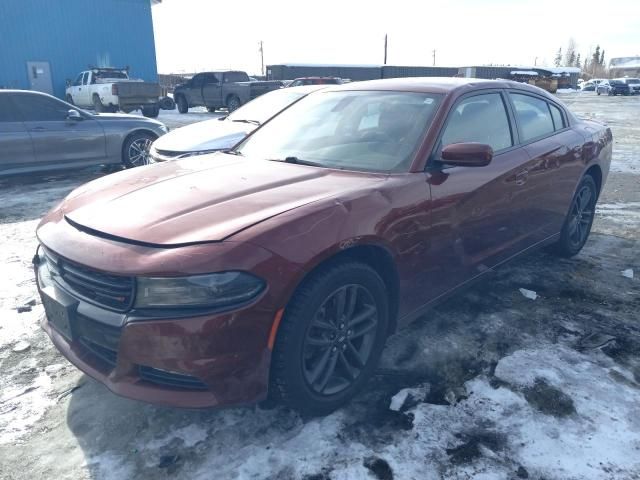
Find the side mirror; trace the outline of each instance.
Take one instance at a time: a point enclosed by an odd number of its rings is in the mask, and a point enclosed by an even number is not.
[[[486,166],[491,162],[493,155],[493,150],[491,146],[479,143],[456,143],[445,146],[442,151],[441,157],[443,162],[449,165],[457,166],[476,167]]]
[[[78,121],[83,120],[83,118],[77,110],[71,109],[67,111],[67,120],[74,121]]]

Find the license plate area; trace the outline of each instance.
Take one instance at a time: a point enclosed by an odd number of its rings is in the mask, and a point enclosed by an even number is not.
[[[52,287],[47,287],[41,291],[42,295],[42,300],[49,324],[58,332],[70,341],[74,340],[74,331],[73,320],[77,303],[76,301],[61,294]]]

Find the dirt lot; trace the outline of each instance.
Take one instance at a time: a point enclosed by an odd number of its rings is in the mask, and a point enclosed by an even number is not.
[[[0,390],[0,478],[5,479],[160,479],[165,478],[212,479],[481,479],[640,479],[640,189],[640,97],[601,97],[588,93],[561,96],[576,112],[609,123],[615,136],[613,168],[601,198],[593,234],[583,252],[574,259],[560,261],[539,251],[501,269],[484,283],[442,305],[390,339],[378,374],[353,404],[323,419],[305,419],[283,408],[250,407],[217,411],[194,411],[160,408],[119,398],[78,371],[59,355],[36,323],[44,313],[37,298],[30,263],[36,245],[34,230],[40,217],[74,187],[101,174],[93,171],[0,180]],[[209,116],[198,112],[187,116],[163,115],[169,126]],[[519,288],[537,292],[535,301],[524,297]]]

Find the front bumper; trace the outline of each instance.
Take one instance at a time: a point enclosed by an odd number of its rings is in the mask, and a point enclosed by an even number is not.
[[[47,263],[36,256],[35,267],[38,289],[46,308],[52,302],[64,306],[68,312],[69,329],[62,328],[45,314],[40,324],[59,351],[72,363],[88,375],[99,381],[116,394],[133,399],[170,406],[192,408],[213,407],[253,403],[264,399],[267,394],[270,353],[267,339],[275,311],[252,304],[233,311],[200,314],[188,317],[154,319],[147,317],[141,318],[132,311],[120,313],[96,305],[82,299],[51,278]]]

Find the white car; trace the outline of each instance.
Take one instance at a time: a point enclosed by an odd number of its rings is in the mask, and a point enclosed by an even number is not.
[[[140,108],[144,116],[156,118],[159,113],[159,106],[160,88],[159,84],[129,78],[128,69],[100,68],[93,68],[79,74],[74,82],[67,80],[66,97],[67,102],[82,108],[93,108],[97,113],[106,112],[114,113],[119,109],[126,113]]]
[[[196,123],[179,128],[161,137],[152,144],[149,154],[149,163],[155,163],[214,152],[229,149],[237,144],[258,127],[291,105],[309,94],[327,87],[327,85],[309,85],[276,90],[262,95],[239,108],[227,116]]]

